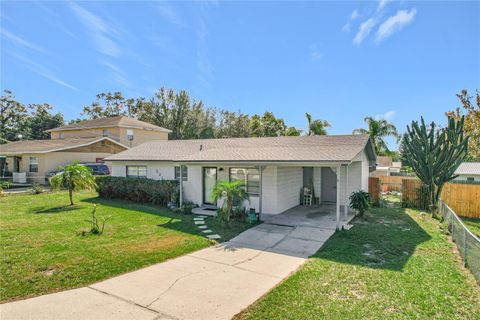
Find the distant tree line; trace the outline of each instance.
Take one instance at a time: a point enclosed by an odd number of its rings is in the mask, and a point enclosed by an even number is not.
[[[84,120],[123,115],[131,117],[172,130],[169,138],[173,140],[180,139],[189,139],[235,137],[261,137],[284,136],[298,136],[302,134],[302,130],[291,126],[287,126],[282,118],[277,118],[273,113],[268,111],[262,114],[247,115],[241,112],[234,112],[218,108],[206,107],[202,101],[191,99],[188,93],[182,90],[177,93],[172,89],[160,88],[151,98],[126,98],[119,92],[97,94],[96,99],[92,104],[84,107],[81,118],[73,119],[69,124]],[[53,114],[49,104],[31,104],[27,106],[16,100],[11,91],[5,90],[1,100],[1,119],[0,136],[2,143],[24,139],[48,139],[49,135],[46,130],[64,125],[62,113]],[[331,126],[328,122],[320,119],[314,120],[307,112],[308,130],[305,134],[312,135],[323,135],[327,134],[326,128]]]
[[[48,103],[38,104],[31,104],[25,105],[17,101],[10,90],[5,90],[4,93],[0,98],[0,144],[23,139],[31,140],[38,139],[48,139],[50,135],[46,130],[58,127],[64,125],[64,119],[62,113],[52,113],[52,108]]]
[[[282,118],[277,118],[272,112],[250,115],[218,108],[206,107],[203,102],[192,99],[187,92],[183,90],[178,92],[162,87],[151,98],[126,98],[119,92],[97,94],[94,102],[84,108],[80,118],[72,120],[69,124],[84,120],[123,115],[173,130],[169,137],[173,140],[180,139],[187,139],[237,137],[259,137],[313,135],[326,135],[330,125],[328,121],[320,119],[312,119],[310,114],[306,113],[307,128],[306,132],[293,126],[288,126]],[[64,125],[64,119],[62,113],[52,113],[52,107],[47,103],[25,105],[15,99],[11,91],[5,90],[0,99],[0,143],[22,139],[49,139],[47,130]],[[354,129],[353,134],[368,134],[372,140],[378,155],[390,155],[396,160],[402,157],[401,154],[403,142],[395,126],[384,119],[376,119],[372,117],[365,117],[367,128]],[[469,96],[467,90],[463,90],[457,95],[463,107],[446,113],[450,116],[459,119],[465,115],[464,132],[469,138],[469,160],[480,160],[480,96],[477,90],[475,97]],[[385,139],[388,135],[400,141],[399,152],[389,150]]]

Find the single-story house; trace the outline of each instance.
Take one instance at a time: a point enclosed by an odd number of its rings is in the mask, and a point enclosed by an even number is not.
[[[45,175],[49,172],[55,170],[59,167],[76,161],[85,162],[97,162],[112,154],[118,153],[129,148],[116,141],[107,137],[95,137],[93,138],[71,138],[48,140],[26,140],[0,145],[0,155],[5,157],[1,174],[2,176],[9,172],[14,174],[19,173],[24,174],[27,182],[45,183]]]
[[[373,177],[388,176],[400,175],[402,165],[401,162],[392,160],[392,157],[386,156],[379,156],[378,155],[377,160],[376,170],[371,173],[372,178]]]
[[[84,162],[101,162],[104,158],[145,142],[155,140],[167,140],[170,130],[126,116],[115,116],[88,120],[48,130],[51,136],[50,140],[23,140],[0,145],[0,177],[20,177],[29,182],[45,183],[45,175],[61,166],[77,161]]]
[[[277,214],[301,204],[302,191],[306,187],[313,192],[315,203],[336,203],[337,220],[341,209],[347,213],[350,193],[361,189],[367,191],[369,172],[375,169],[376,155],[368,135],[330,135],[318,136],[210,139],[192,140],[151,141],[117,154],[109,156],[104,160],[112,167],[112,176],[133,177],[144,177],[154,179],[180,179],[180,202],[189,201],[204,207],[214,207],[220,203],[212,204],[211,193],[216,181],[238,179],[244,181],[250,197],[249,207],[260,213]]]
[[[453,180],[459,181],[472,182],[480,182],[480,162],[463,162],[457,169],[454,174],[459,176]]]

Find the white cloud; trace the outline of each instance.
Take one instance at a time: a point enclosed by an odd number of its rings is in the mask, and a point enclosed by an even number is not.
[[[197,39],[197,60],[198,78],[201,83],[205,86],[210,87],[215,79],[215,70],[213,66],[210,61],[208,51],[208,38],[210,33],[207,22],[208,16],[208,12],[214,3],[213,4],[201,2],[200,5],[199,25],[197,29],[196,35]]]
[[[369,19],[361,23],[358,31],[355,36],[353,40],[353,44],[360,45],[363,41],[370,33],[373,28],[376,24],[377,23],[375,19],[373,18],[369,18]]]
[[[377,12],[378,12],[382,11],[385,7],[391,0],[380,0],[377,7]]]
[[[384,22],[380,26],[377,31],[376,36],[376,41],[379,42],[389,37],[393,34],[403,29],[407,25],[413,21],[417,11],[414,8],[409,11],[407,10],[398,10],[396,14],[390,17]]]
[[[179,27],[185,27],[185,23],[174,9],[166,3],[164,2],[160,2],[156,4],[157,13],[158,12],[160,16],[164,18],[169,22]]]
[[[391,120],[395,117],[396,113],[396,111],[392,110],[390,111],[388,111],[383,114],[378,114],[374,117],[378,120],[380,119]]]
[[[350,32],[351,26],[351,22],[355,20],[360,17],[359,11],[356,8],[350,15],[349,19],[346,24],[342,27],[342,31],[345,32]]]
[[[60,85],[75,91],[80,91],[78,88],[64,81],[54,74],[50,69],[31,60],[17,54],[9,52],[12,56],[23,62],[27,68],[45,78]]]
[[[49,53],[45,49],[33,43],[13,34],[5,29],[6,28],[2,28],[0,32],[3,37],[8,40],[15,44],[15,45],[24,47],[43,53]]]
[[[107,61],[101,61],[100,63],[109,69],[112,77],[112,80],[118,84],[127,88],[131,88],[132,85],[123,69],[112,63]]]
[[[357,9],[355,9],[351,14],[350,16],[350,20],[354,20],[358,18],[359,17],[359,13]]]
[[[318,48],[318,44],[316,43],[314,43],[309,46],[309,52],[310,56],[313,61],[321,60],[324,56],[324,53]]]
[[[73,11],[77,17],[85,26],[90,32],[90,35],[94,43],[96,50],[104,54],[109,56],[116,57],[120,56],[121,50],[117,42],[113,39],[112,35],[118,35],[119,33],[115,28],[106,21],[98,16],[87,10],[76,3],[70,2],[70,6]]]

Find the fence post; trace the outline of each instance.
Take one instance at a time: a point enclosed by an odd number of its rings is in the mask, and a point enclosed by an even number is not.
[[[467,259],[467,247],[468,249],[467,242],[467,231],[464,229],[463,228],[464,234],[464,266],[466,267],[468,266]]]

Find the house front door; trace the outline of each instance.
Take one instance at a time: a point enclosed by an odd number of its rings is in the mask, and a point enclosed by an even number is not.
[[[204,167],[203,170],[203,200],[204,204],[208,204],[212,205],[213,203],[211,199],[211,197],[212,191],[216,183],[217,179],[217,168],[215,167]]]
[[[329,167],[322,167],[321,172],[321,201],[324,202],[336,202],[336,194],[337,188],[336,173]]]

